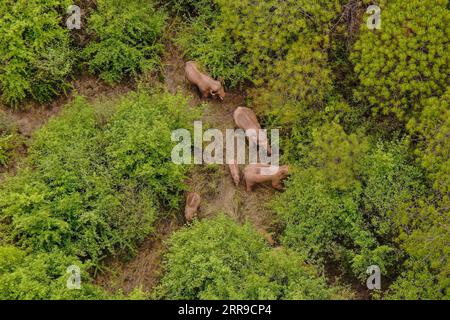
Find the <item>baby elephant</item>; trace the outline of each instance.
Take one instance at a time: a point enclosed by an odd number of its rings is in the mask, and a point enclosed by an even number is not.
[[[231,175],[236,186],[238,186],[240,182],[240,178],[239,167],[235,160],[231,160],[229,164],[229,167]]]
[[[196,216],[200,205],[201,199],[200,195],[198,193],[192,192],[194,193],[189,193],[187,197],[185,211],[185,218],[187,222],[187,223],[191,223]]]
[[[277,167],[266,164],[250,164],[245,168],[244,173],[244,177],[246,184],[246,188],[247,192],[251,192],[254,185],[261,183],[271,182],[273,188],[278,190],[282,190],[283,188],[281,181],[287,177],[289,173],[288,166],[283,166]]]
[[[267,136],[265,135],[259,138],[259,132],[260,134],[261,127],[255,114],[251,109],[244,107],[238,107],[234,112],[233,116],[236,124],[240,129],[247,130],[251,129],[255,130],[256,134],[248,137],[250,141],[258,145],[259,145],[267,151],[270,156],[272,150],[268,144]]]
[[[225,92],[223,87],[220,81],[215,80],[207,74],[202,72],[198,64],[193,61],[188,61],[185,66],[185,76],[188,81],[192,84],[196,85],[199,89],[204,99],[210,96],[214,98],[218,97],[222,102],[225,97]]]

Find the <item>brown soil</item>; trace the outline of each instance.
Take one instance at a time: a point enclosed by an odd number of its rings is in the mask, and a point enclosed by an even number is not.
[[[134,83],[125,82],[114,86],[110,86],[90,75],[85,74],[72,82],[73,90],[66,96],[62,96],[58,98],[50,103],[42,104],[35,102],[24,102],[17,111],[0,104],[0,109],[10,115],[17,125],[19,133],[25,137],[29,138],[35,130],[39,129],[43,125],[52,117],[58,114],[65,105],[77,94],[84,96],[91,101],[100,97],[109,97],[121,95],[131,90],[135,87]]]

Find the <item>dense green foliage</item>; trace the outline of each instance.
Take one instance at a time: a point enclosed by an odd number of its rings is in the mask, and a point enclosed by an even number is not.
[[[421,99],[433,96],[440,96],[445,90],[449,80],[450,50],[448,40],[450,36],[450,13],[447,8],[448,0],[413,0],[409,1],[395,0],[381,1],[380,5],[382,12],[382,30],[372,31],[363,25],[351,57],[360,81],[360,86],[355,92],[357,98],[372,106],[374,112],[378,112],[386,114],[393,113],[402,119],[415,112],[420,112],[420,103]]]
[[[197,222],[192,226],[176,232],[168,241],[169,249],[165,261],[166,272],[158,289],[160,297],[170,299],[321,299],[338,298],[337,292],[329,288],[324,281],[311,266],[306,265],[299,255],[289,250],[281,249],[269,249],[261,236],[249,225],[241,226],[229,218],[221,215],[213,219]]]
[[[1,101],[14,106],[26,98],[32,98],[40,102],[47,101],[70,87],[65,80],[70,76],[77,56],[74,50],[70,45],[70,39],[69,30],[62,26],[62,14],[68,2],[57,0],[48,1],[38,0],[5,0],[0,3],[0,28],[2,36],[0,38],[0,85]]]
[[[392,287],[393,291],[391,297],[398,298],[421,299],[450,299],[450,252],[448,244],[450,240],[449,228],[450,224],[450,159],[449,155],[450,149],[449,141],[450,129],[450,90],[447,89],[446,93],[441,97],[433,97],[424,101],[423,108],[419,118],[411,120],[408,127],[411,132],[418,137],[419,141],[416,152],[419,161],[428,174],[430,187],[429,193],[425,196],[418,199],[416,205],[406,212],[402,218],[403,226],[402,238],[405,250],[409,256],[405,263],[405,270]]]
[[[214,0],[157,0],[158,4],[163,7],[167,8],[167,10],[173,14],[180,15],[186,18],[197,17],[205,14],[205,12],[212,12],[214,5]]]
[[[166,13],[155,9],[152,1],[131,0],[126,2],[114,0],[105,0],[97,1],[93,11],[88,17],[83,16],[83,28],[87,28],[87,45],[80,54],[79,49],[84,44],[72,42],[71,31],[65,26],[66,10],[72,2],[64,0],[51,0],[13,1],[7,0],[0,3],[0,28],[2,35],[0,42],[0,95],[2,102],[11,105],[17,105],[25,99],[30,98],[43,103],[71,88],[69,81],[77,69],[76,64],[84,60],[90,72],[98,74],[101,79],[111,84],[119,81],[126,76],[134,76],[142,72],[156,70],[159,65],[163,46],[161,42],[161,38],[166,19]]]
[[[118,102],[115,110],[108,113],[104,109],[96,109],[82,98],[77,98],[58,118],[53,120],[37,133],[30,149],[28,165],[15,176],[7,180],[0,188],[0,210],[3,221],[8,221],[3,236],[6,241],[13,241],[20,247],[33,249],[33,252],[52,252],[56,250],[90,260],[96,265],[105,254],[125,250],[133,250],[137,242],[152,232],[154,221],[160,210],[177,208],[183,185],[185,168],[171,163],[171,151],[173,144],[170,139],[170,131],[176,128],[188,126],[189,117],[183,114],[184,98],[167,94],[132,93]]]
[[[281,163],[289,165],[291,176],[285,182],[285,192],[277,193],[267,206],[273,210],[276,248],[269,247],[250,223],[241,224],[221,214],[194,222],[170,234],[160,281],[152,297],[166,299],[313,299],[352,298],[341,282],[353,287],[366,284],[368,266],[377,264],[382,270],[382,290],[373,296],[390,299],[450,299],[450,100],[449,0],[381,0],[381,29],[369,30],[366,23],[369,0],[239,0],[171,0],[139,1],[99,0],[88,4],[83,21],[84,30],[75,33],[85,40],[81,45],[64,26],[66,2],[61,0],[5,1],[0,3],[0,94],[2,102],[13,106],[28,98],[43,102],[66,90],[76,62],[83,62],[89,72],[110,84],[160,67],[165,33],[183,50],[184,60],[197,60],[213,77],[224,81],[227,88],[245,89],[245,105],[255,109],[264,128],[281,128]],[[133,254],[138,244],[148,235],[154,235],[157,219],[181,220],[187,168],[171,162],[171,130],[191,127],[195,114],[184,96],[141,89],[155,84],[144,82],[139,90],[116,100],[92,103],[77,96],[18,149],[21,139],[12,119],[0,111],[0,171],[14,169],[0,177],[0,299],[102,299],[127,298],[119,292],[110,295],[92,284],[92,270],[101,268],[105,257]],[[202,189],[202,205],[220,194],[223,171],[218,166],[206,166],[189,173],[194,182],[190,189]],[[68,265],[78,265],[82,271],[82,290],[67,290]],[[178,52],[168,53],[168,67],[181,72],[172,63]],[[232,201],[255,201],[238,191]],[[225,105],[226,109],[241,98],[237,90]],[[26,159],[14,159],[16,153],[27,153]],[[131,298],[146,297],[138,289]],[[204,103],[201,108],[215,108]]]
[[[106,293],[90,284],[89,283],[89,274],[86,270],[82,262],[73,257],[69,257],[60,252],[32,254],[28,255],[23,251],[11,246],[4,246],[0,248],[0,299],[37,300],[46,299],[103,299],[110,298]],[[81,268],[83,285],[81,286],[81,290],[69,290],[66,285],[69,275],[65,270],[72,265],[76,265]]]
[[[365,270],[369,265],[376,264],[380,266],[386,276],[393,274],[400,253],[394,240],[398,233],[396,226],[396,216],[399,210],[413,200],[421,191],[420,170],[408,164],[407,148],[399,143],[384,145],[379,143],[370,147],[366,138],[358,134],[346,134],[340,125],[332,124],[318,128],[313,134],[313,142],[309,148],[306,163],[293,174],[286,192],[275,202],[275,208],[285,225],[283,240],[285,244],[306,255],[310,260],[322,265],[328,262],[338,262],[344,272],[352,272],[361,279],[365,279]]]
[[[97,9],[88,19],[88,29],[96,41],[90,43],[83,51],[83,55],[86,60],[91,73],[98,73],[100,78],[111,84],[120,80],[127,75],[135,75],[140,72],[155,70],[160,61],[159,56],[163,47],[160,41],[162,31],[165,24],[166,17],[164,13],[155,10],[151,1],[145,1],[131,0],[126,2],[117,0],[98,0]]]
[[[13,157],[15,151],[19,144],[20,139],[16,129],[15,124],[12,118],[5,113],[0,111],[0,168],[7,165]]]

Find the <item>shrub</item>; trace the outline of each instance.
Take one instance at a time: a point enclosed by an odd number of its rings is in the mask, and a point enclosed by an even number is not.
[[[90,279],[89,273],[85,271],[89,265],[83,263],[74,257],[70,257],[60,252],[33,254],[27,255],[27,253],[12,246],[2,246],[0,250],[0,300],[46,300],[53,299],[57,300],[66,299],[74,300],[99,299],[103,299],[112,298],[112,296],[89,283]],[[81,283],[80,290],[71,290],[67,288],[67,282],[70,274],[66,272],[67,268],[72,265],[79,266],[81,273]]]
[[[67,82],[77,58],[77,53],[70,47],[70,37],[68,29],[63,27],[60,13],[68,6],[68,2],[55,0],[49,1],[34,0],[30,1],[21,0],[17,1],[6,0],[0,4],[0,29],[2,33],[0,40],[0,84],[1,100],[10,105],[15,105],[27,98],[32,98],[40,102],[44,102],[67,90],[70,86]]]
[[[402,257],[395,238],[400,235],[399,225],[402,215],[397,211],[402,211],[423,193],[420,170],[409,164],[407,148],[400,143],[371,145],[365,137],[360,134],[347,134],[337,123],[320,127],[312,135],[312,143],[307,149],[307,160],[292,175],[285,192],[274,201],[274,208],[279,215],[284,225],[282,240],[284,244],[306,256],[309,260],[321,266],[331,262],[338,263],[343,272],[352,273],[362,280],[366,278],[365,271],[372,264],[379,265],[384,275],[395,276],[397,271],[395,267]]]
[[[213,11],[214,5],[214,0],[157,0],[158,4],[167,8],[171,13],[182,16],[186,18],[194,17],[203,14],[207,12]]]
[[[411,1],[394,0],[381,2],[382,18],[382,29],[371,31],[363,25],[358,39],[353,49],[351,59],[355,65],[354,69],[358,76],[360,84],[355,93],[356,98],[370,104],[374,113],[388,114],[393,113],[401,119],[408,119],[410,115],[420,111],[420,101],[424,98],[441,95],[448,84],[448,69],[450,54],[448,43],[450,32],[449,22],[450,14],[447,8],[448,0],[415,0]]]
[[[377,143],[368,154],[364,158],[360,175],[364,185],[362,204],[363,211],[365,212],[365,217],[372,227],[375,234],[382,243],[394,242],[399,232],[398,227],[399,213],[412,205],[415,199],[425,194],[425,187],[421,168],[414,166],[414,158],[409,154],[408,146],[402,141],[389,143]]]
[[[14,154],[15,149],[19,146],[19,139],[15,125],[13,119],[4,113],[0,111],[0,167],[8,165],[9,162],[12,158]]]
[[[433,182],[433,188],[438,191],[443,195],[448,194],[450,190],[450,142],[448,138],[450,131],[450,113],[449,109],[450,99],[450,86],[441,97],[434,97],[427,99],[423,102],[423,109],[420,115],[417,119],[411,119],[408,128],[411,133],[418,136],[419,142],[416,153],[420,160],[423,167],[428,171],[430,180]]]
[[[359,189],[359,185],[357,178],[360,171],[360,162],[363,155],[369,150],[369,144],[366,137],[361,134],[352,133],[348,135],[341,126],[335,123],[330,124],[326,124],[314,130],[312,134],[312,140],[311,150],[308,154],[311,163],[320,168],[331,187],[338,190]]]
[[[100,78],[111,84],[119,81],[125,76],[153,70],[160,64],[160,56],[163,46],[160,42],[163,28],[165,24],[166,16],[163,12],[155,10],[152,3],[148,1],[144,2],[135,0],[125,2],[116,0],[98,0],[97,9],[88,19],[89,31],[96,40],[90,43],[83,51],[83,55],[86,60],[91,73],[99,74]]]
[[[159,210],[176,208],[183,186],[185,167],[174,165],[171,161],[171,150],[170,131],[182,127],[188,127],[190,117],[183,114],[188,105],[184,98],[167,94],[134,93],[124,97],[118,104],[117,110],[106,125],[100,126],[96,121],[95,108],[80,97],[64,110],[60,117],[50,120],[48,124],[37,132],[29,151],[28,165],[16,176],[7,180],[0,188],[0,211],[3,221],[11,221],[6,226],[6,238],[21,247],[30,248],[37,252],[50,252],[59,249],[68,254],[91,260],[96,266],[104,255],[114,253],[118,250],[133,250],[138,242],[153,231],[153,223]]]
[[[175,233],[168,241],[169,250],[166,255],[165,266],[166,270],[157,291],[159,297],[169,299],[288,299],[292,298],[313,299],[324,299],[337,296],[336,292],[328,288],[322,278],[309,266],[305,265],[297,254],[288,250],[270,250],[264,243],[263,238],[249,225],[240,226],[222,214],[211,220],[204,220]]]
[[[152,197],[166,209],[177,209],[182,195],[183,186],[181,182],[185,179],[186,168],[171,162],[171,152],[174,144],[171,140],[172,130],[192,127],[190,120],[196,115],[195,111],[188,110],[188,100],[180,95],[161,94],[157,95],[135,94],[126,99],[118,106],[117,113],[112,117],[111,122],[104,132],[104,138],[107,144],[105,151],[109,164],[109,170],[112,174],[115,181],[133,181],[133,185],[139,189],[143,188],[151,191]]]
[[[408,257],[403,266],[405,270],[390,288],[389,298],[402,299],[450,299],[450,253],[447,245],[450,240],[450,235],[448,231],[450,223],[450,216],[448,208],[450,207],[449,187],[450,183],[449,145],[448,138],[450,132],[449,113],[450,90],[448,89],[442,97],[426,99],[422,104],[423,109],[420,115],[409,122],[408,129],[418,140],[416,154],[422,166],[426,171],[430,185],[429,192],[417,199],[416,205],[402,212],[401,236],[402,246]]]

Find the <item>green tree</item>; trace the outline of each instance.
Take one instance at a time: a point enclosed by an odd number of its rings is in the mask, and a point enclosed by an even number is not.
[[[394,276],[398,273],[396,266],[402,257],[396,240],[400,233],[399,226],[401,215],[397,211],[406,209],[417,197],[422,195],[424,188],[421,182],[421,170],[409,164],[411,160],[407,147],[400,142],[373,145],[368,138],[360,133],[347,134],[340,125],[333,123],[323,125],[313,132],[311,144],[304,149],[307,154],[304,161],[295,166],[285,192],[274,201],[274,208],[284,225],[282,240],[284,244],[300,253],[319,266],[323,266],[329,263],[337,263],[342,272],[352,274],[364,281],[366,268],[373,264],[379,265],[385,275]]]
[[[8,165],[8,164],[13,157],[14,156],[14,152],[17,148],[19,146],[20,140],[17,130],[16,125],[14,120],[4,112],[0,111],[0,167]]]
[[[450,240],[450,235],[448,231],[450,224],[450,187],[450,163],[449,156],[450,112],[448,107],[450,100],[450,90],[448,89],[442,97],[435,97],[427,99],[423,102],[423,109],[419,117],[410,121],[408,127],[412,135],[418,139],[416,154],[420,163],[427,173],[430,187],[428,193],[417,199],[415,206],[403,211],[401,223],[402,231],[400,237],[403,248],[408,256],[404,265],[404,271],[391,288],[389,298],[404,299],[450,299],[450,253],[448,244]]]
[[[409,119],[412,114],[420,113],[420,101],[425,98],[442,95],[448,83],[450,51],[448,45],[448,40],[450,36],[450,13],[447,8],[448,0],[414,0],[410,1],[394,0],[380,2],[382,22],[381,30],[368,30],[367,26],[363,24],[357,41],[354,46],[351,58],[354,64],[354,69],[359,78],[360,85],[355,91],[355,97],[370,105],[374,113],[394,114],[401,119]]]

